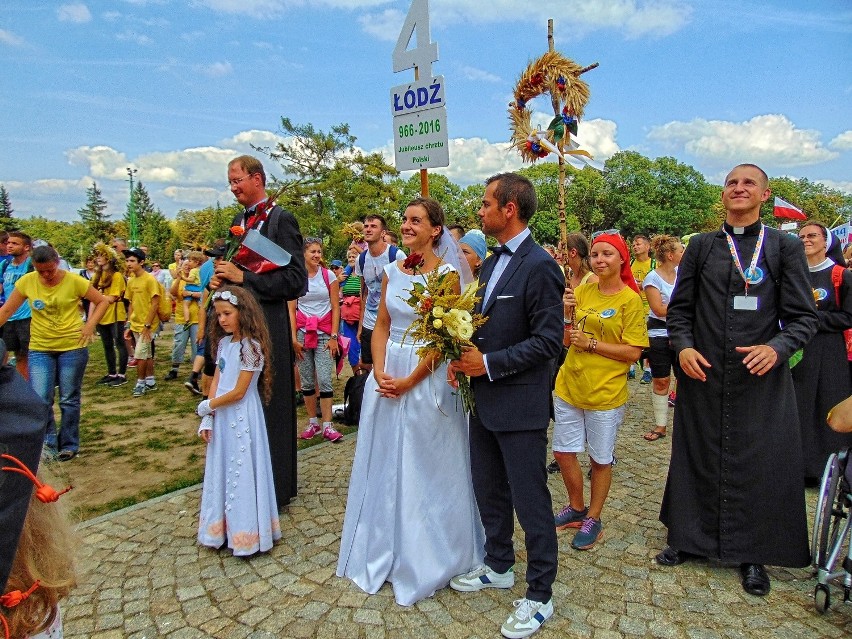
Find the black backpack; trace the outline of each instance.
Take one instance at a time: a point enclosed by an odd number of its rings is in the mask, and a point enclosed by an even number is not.
[[[345,425],[353,426],[358,424],[360,415],[364,389],[369,373],[363,373],[354,375],[346,381],[344,389],[344,407],[342,420]]]

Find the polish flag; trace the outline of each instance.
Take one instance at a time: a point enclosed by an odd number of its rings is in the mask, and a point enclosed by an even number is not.
[[[774,217],[779,218],[798,220],[806,220],[807,216],[798,208],[781,198],[776,196],[774,202]]]

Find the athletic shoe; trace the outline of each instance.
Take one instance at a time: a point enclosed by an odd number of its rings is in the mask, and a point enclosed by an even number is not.
[[[174,368],[172,368],[167,374],[165,377],[165,381],[170,381],[174,380],[178,378],[178,370]]]
[[[506,589],[511,588],[514,584],[514,575],[513,568],[509,568],[505,573],[497,573],[486,565],[480,567],[469,572],[452,578],[450,582],[450,587],[456,591],[465,592],[473,592],[488,588],[495,588]]]
[[[115,377],[110,375],[105,375],[96,382],[96,385],[109,385]]]
[[[581,550],[586,550],[592,548],[595,544],[603,535],[603,529],[601,520],[590,517],[586,517],[583,521],[580,529],[575,536],[571,544],[574,549]]]
[[[561,472],[561,469],[557,461],[555,459],[546,467],[548,474],[555,474]]]
[[[144,395],[146,390],[144,383],[137,383],[133,390],[132,397],[140,397]]]
[[[668,405],[672,407],[676,406],[675,405],[676,399],[676,391],[673,391],[669,394],[668,399]]]
[[[588,508],[585,508],[581,511],[574,510],[569,504],[564,507],[555,517],[555,525],[557,530],[564,530],[568,528],[580,528],[584,520],[587,516]]]
[[[68,449],[63,449],[65,450],[60,451],[57,457],[58,461],[63,462],[69,461],[73,459],[77,455],[77,451],[72,450]]]
[[[327,426],[322,430],[323,437],[327,440],[331,442],[336,442],[343,438],[343,434],[338,431],[332,426]]]
[[[631,380],[635,379],[636,375],[635,373],[635,369],[633,369],[631,368],[628,373],[628,379]]]
[[[137,359],[134,357],[130,357],[128,360],[127,367],[136,367],[137,365]]]
[[[652,380],[651,371],[649,370],[645,370],[642,377],[640,381],[641,384],[650,384]]]
[[[513,603],[515,609],[501,627],[501,634],[510,639],[519,639],[527,637],[535,633],[547,619],[553,615],[553,608],[552,599],[543,603],[524,598],[517,600]]]
[[[321,427],[319,423],[309,423],[308,428],[303,431],[300,435],[301,439],[307,440],[311,439],[321,432]]]
[[[189,378],[184,384],[185,387],[193,393],[197,395],[203,395],[201,388],[199,386],[197,379],[193,378]]]
[[[145,388],[146,392],[149,391],[157,390],[157,386],[155,382],[150,383],[146,382],[145,383]]]
[[[117,375],[110,381],[109,386],[112,387],[122,386],[127,384],[127,379],[125,375]]]

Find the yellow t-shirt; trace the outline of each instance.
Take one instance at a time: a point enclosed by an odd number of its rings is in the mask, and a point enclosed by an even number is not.
[[[79,275],[66,271],[61,281],[53,287],[47,286],[41,281],[37,272],[31,272],[21,277],[15,284],[15,289],[27,298],[32,310],[30,349],[38,351],[63,352],[82,348],[79,342],[83,325],[79,305],[80,299],[86,295],[90,286],[89,281]]]
[[[201,282],[200,275],[200,267],[190,269],[188,276],[188,282],[182,282],[185,283],[199,286]]]
[[[128,279],[125,297],[131,302],[129,322],[131,331],[138,333],[142,332],[150,314],[152,299],[160,294],[159,284],[155,278],[146,271],[139,275]],[[155,316],[154,322],[158,321]]]
[[[630,363],[618,361],[593,353],[588,353],[571,346],[557,377],[555,389],[556,395],[574,407],[590,410],[609,410],[623,405],[628,400],[627,377]],[[638,294],[627,286],[614,295],[604,295],[600,291],[597,283],[579,285],[575,290],[576,305],[574,319],[575,326],[600,342],[619,344],[628,344],[645,348],[649,345],[644,311]]]
[[[633,260],[630,266],[634,278],[640,291],[639,295],[640,295],[646,315],[650,310],[643,287],[643,282],[645,278],[654,268],[654,261],[650,258],[645,261]]]
[[[194,297],[189,305],[190,309],[190,315],[189,324],[197,324],[200,304]],[[175,320],[175,324],[179,325],[188,323],[187,322],[184,317],[184,305],[180,302],[174,305]],[[188,282],[180,281],[178,287],[177,300],[183,300],[184,295],[190,292],[184,291]]]
[[[114,273],[109,286],[101,292],[106,296],[117,296],[116,301],[110,304],[101,320],[99,321],[99,325],[107,325],[118,322],[125,322],[127,318],[126,310],[123,299],[126,286],[125,278],[119,273]]]

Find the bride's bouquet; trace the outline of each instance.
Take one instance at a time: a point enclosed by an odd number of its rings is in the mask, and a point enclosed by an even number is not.
[[[405,333],[424,345],[417,350],[418,356],[423,357],[435,355],[441,362],[460,359],[464,347],[473,345],[471,338],[475,329],[484,324],[487,318],[472,312],[478,299],[476,295],[480,287],[476,281],[470,283],[459,293],[455,292],[459,284],[459,274],[455,271],[440,272],[439,268],[423,274],[418,271],[424,260],[420,254],[414,253],[405,260],[402,266],[423,277],[423,282],[415,281],[409,297],[403,300],[416,312],[418,316]],[[455,372],[459,391],[465,411],[475,412],[474,400],[469,378],[461,372]]]

